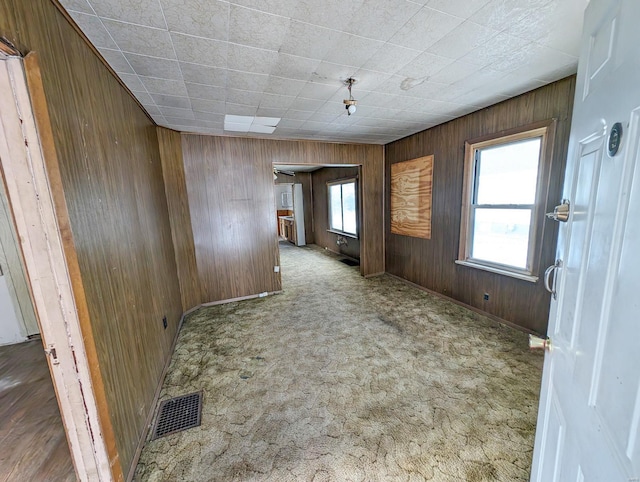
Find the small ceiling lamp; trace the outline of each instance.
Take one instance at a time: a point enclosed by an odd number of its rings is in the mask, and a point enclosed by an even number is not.
[[[346,109],[349,116],[355,113],[356,111],[357,100],[354,99],[352,95],[352,85],[357,81],[351,77],[344,81],[344,84],[348,87],[349,95],[349,99],[343,100]]]

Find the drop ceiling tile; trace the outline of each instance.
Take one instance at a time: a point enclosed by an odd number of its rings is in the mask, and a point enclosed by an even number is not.
[[[579,56],[580,37],[574,32],[581,32],[586,4],[583,0],[552,0],[539,9],[518,21],[512,23],[507,31],[511,35],[527,39],[577,57]]]
[[[313,114],[313,112],[309,111],[302,111],[293,109],[289,109],[286,113],[282,120],[287,119],[303,120],[305,121],[309,119]]]
[[[199,99],[196,101],[192,102],[192,107],[194,112],[217,113],[227,113],[227,107],[224,101],[208,100]]]
[[[171,36],[177,57],[179,61],[208,66],[227,68],[227,60],[228,44],[221,41],[189,36],[172,32]]]
[[[241,90],[245,90],[257,92],[263,92],[266,88],[269,82],[269,75],[265,74],[259,74],[237,71],[228,71],[227,78],[227,86],[230,88],[235,88]]]
[[[354,16],[354,20],[345,26],[344,30],[350,33],[369,38],[386,41],[388,40],[419,11],[421,7],[416,3],[403,0],[365,0]]]
[[[353,18],[354,14],[359,8],[364,0],[350,0],[346,2],[343,0],[323,0],[321,8],[316,0],[299,0],[295,8],[290,15],[292,19],[299,20],[311,24],[331,28],[337,30],[341,30],[346,26],[353,21],[358,21],[361,19]]]
[[[230,11],[229,41],[235,43],[264,49],[275,50],[279,49],[287,33],[289,27],[290,19],[286,17],[261,12],[253,9],[232,5]]]
[[[154,104],[153,100],[148,93],[144,92],[135,92],[134,94],[137,100],[142,104]]]
[[[334,30],[292,20],[290,24],[289,29],[280,49],[279,52],[314,59],[323,59],[329,51],[341,34]]]
[[[465,21],[437,42],[428,48],[428,52],[441,56],[457,60],[478,46],[484,44],[497,35],[500,32],[468,21]]]
[[[178,80],[182,80],[182,75],[177,61],[164,59],[134,54],[126,53],[124,55],[134,70],[138,75]]]
[[[76,23],[89,39],[94,46],[98,48],[118,49],[118,47],[109,33],[104,26],[99,17],[77,12],[70,12],[70,14]]]
[[[224,101],[226,97],[226,91],[223,87],[203,85],[202,84],[186,83],[186,88],[190,98],[213,100]]]
[[[338,90],[343,88],[343,86],[338,84],[337,82],[333,84],[326,84],[314,82],[307,82],[299,92],[298,95],[305,98],[312,99],[325,100],[329,98],[335,94]]]
[[[187,82],[224,87],[227,83],[228,72],[226,69],[182,62],[181,61],[180,67],[184,81]]]
[[[428,52],[424,52],[417,57],[410,63],[398,70],[397,75],[407,78],[414,79],[427,79],[453,62],[452,59],[435,55]]]
[[[258,107],[260,105],[262,98],[262,94],[257,92],[246,91],[233,89],[227,89],[226,97],[226,101],[231,103],[247,105]]]
[[[551,48],[536,44],[530,44],[516,52],[510,57],[505,59],[500,63],[496,63],[492,68],[506,71],[510,71],[529,68],[531,78],[535,78],[546,73],[562,67],[577,65],[577,58]]]
[[[320,63],[320,60],[316,59],[310,59],[297,56],[280,53],[270,73],[275,76],[307,81],[312,78],[312,75],[317,67]]]
[[[301,127],[305,122],[304,120],[288,119],[283,119],[279,122],[278,127],[278,131],[280,132],[284,129],[297,129]]]
[[[478,109],[498,103],[508,99],[510,97],[493,93],[488,93],[481,89],[477,89],[477,90],[460,96],[455,99],[454,100],[463,104],[475,105]]]
[[[460,17],[466,19],[470,19],[472,15],[489,2],[489,0],[428,0],[426,3],[427,6],[436,10]]]
[[[471,20],[476,23],[500,31],[508,29],[512,23],[522,19],[546,4],[549,0],[491,0],[483,7],[475,12]]]
[[[158,0],[141,0],[131,1],[109,0],[92,1],[92,5],[97,14],[101,17],[111,19],[119,20],[141,25],[159,28],[166,28],[166,26]]]
[[[238,104],[226,103],[224,112],[227,114],[238,115],[243,115],[252,116],[256,115],[257,111],[258,111],[257,107],[253,106],[245,105]]]
[[[187,92],[186,87],[183,81],[166,79],[161,79],[150,77],[140,77],[140,79],[149,93],[154,93],[172,95],[187,96]]]
[[[189,98],[187,97],[174,96],[161,94],[151,94],[151,96],[157,106],[170,107],[189,109],[191,108],[191,104]]]
[[[117,21],[103,19],[103,23],[121,50],[125,52],[133,53],[169,59],[175,59],[175,54],[171,43],[171,39],[168,32],[164,30],[125,23]]]
[[[257,10],[269,13],[281,15],[287,17],[291,17],[291,12],[295,10],[298,0],[231,0],[230,3],[233,4],[253,8]]]
[[[270,74],[278,59],[278,53],[273,51],[233,44],[229,44],[228,53],[228,68],[232,70],[236,70],[260,74]]]
[[[166,118],[165,120],[164,116],[160,113],[156,114],[153,114],[151,115],[154,121],[159,125],[167,125]]]
[[[331,123],[342,114],[342,112],[336,111],[331,112],[329,113],[316,111],[313,115],[312,120],[320,122]]]
[[[509,61],[516,52],[524,48],[531,43],[527,40],[501,32],[489,41],[477,47],[466,55],[461,58],[459,61],[477,65],[483,67],[487,66],[495,70],[508,70]],[[503,68],[498,68],[498,65],[503,65]]]
[[[259,107],[262,108],[285,109],[289,108],[295,100],[295,97],[286,95],[273,94],[263,93],[261,101]]]
[[[273,108],[261,107],[257,109],[256,114],[257,116],[266,117],[273,117],[282,118],[286,114],[287,110],[286,108]],[[278,123],[278,127],[282,124]]]
[[[190,109],[180,108],[166,107],[162,106],[158,108],[162,114],[166,118],[170,117],[184,119],[194,119],[194,112]]]
[[[196,0],[182,1],[160,0],[168,28],[170,32],[177,32],[205,38],[228,41],[229,25],[229,3],[216,0]]]
[[[218,124],[222,126],[224,122],[224,114],[213,113],[199,112],[194,112],[195,119],[202,120]]]
[[[284,78],[271,75],[264,91],[268,93],[284,95],[297,96],[306,84],[306,81]]]
[[[89,4],[87,0],[62,0],[61,2],[65,9],[69,11],[75,11],[83,13],[95,15],[96,14],[92,7]]]
[[[129,74],[123,73],[118,75],[122,80],[132,92],[147,92],[144,86],[136,74]]]
[[[461,24],[463,20],[457,17],[425,7],[423,7],[420,11],[409,20],[389,41],[394,44],[423,51],[438,41]]]
[[[152,116],[155,115],[161,115],[161,113],[158,107],[154,104],[143,104],[143,106],[147,113]]]
[[[363,64],[363,68],[368,70],[388,73],[393,74],[420,55],[421,51],[386,43],[379,49]]]
[[[448,84],[452,84],[472,75],[478,70],[478,66],[466,62],[454,61],[430,77],[429,80],[439,83]]]
[[[325,61],[344,65],[349,65],[357,67],[362,67],[383,45],[383,41],[373,40],[349,34],[341,33],[333,45],[324,58]]]
[[[100,53],[103,57],[109,64],[113,68],[115,72],[122,73],[134,73],[132,68],[120,50],[104,49],[99,49]]]
[[[308,99],[300,97],[297,97],[294,102],[289,106],[297,110],[315,111],[325,103],[321,100],[313,99]]]
[[[189,126],[194,127],[202,127],[206,126],[206,121],[202,121],[193,119],[186,119],[175,117],[171,117],[165,116],[166,121],[171,125]]]
[[[316,113],[318,114],[337,115],[341,115],[345,110],[345,105],[341,102],[326,102],[318,109]]]

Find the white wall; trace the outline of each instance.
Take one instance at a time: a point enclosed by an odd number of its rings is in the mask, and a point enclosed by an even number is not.
[[[0,345],[12,344],[26,341],[27,339],[23,324],[19,321],[10,295],[6,276],[0,276]]]
[[[275,184],[274,187],[277,210],[289,210],[293,209],[292,185],[288,184]],[[291,204],[287,205],[283,204],[283,193],[287,193],[289,197],[287,198],[291,200]]]

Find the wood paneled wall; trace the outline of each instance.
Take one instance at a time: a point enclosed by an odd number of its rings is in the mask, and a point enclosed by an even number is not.
[[[332,251],[344,254],[355,259],[360,259],[360,239],[346,237],[347,245],[337,245],[336,242],[340,236],[332,232],[327,231],[329,227],[328,218],[328,201],[327,182],[341,179],[359,176],[359,167],[346,167],[344,168],[325,168],[312,172],[311,175],[313,182],[313,208],[315,223],[315,244],[327,248]],[[358,180],[359,191],[358,195],[361,196],[360,191],[360,183]]]
[[[384,163],[382,146],[335,144],[298,141],[286,141],[223,137],[183,134],[181,138],[185,177],[201,303],[238,298],[281,289],[280,276],[272,270],[275,264],[279,266],[272,164],[285,164],[338,165],[343,164],[362,165],[363,221],[363,244],[361,248],[361,271],[366,275],[384,271],[383,218]],[[167,193],[170,207],[174,202],[183,202],[184,194],[180,189],[167,185]],[[172,212],[173,227],[188,232],[189,228],[184,217]]]
[[[89,312],[89,320],[118,453],[111,463],[120,465],[126,474],[133,460],[137,445],[145,429],[145,420],[152,407],[155,392],[172,345],[182,311],[172,239],[155,126],[50,0],[0,0],[0,35],[15,45],[24,54],[36,50],[38,56],[72,235]],[[162,317],[167,315],[169,326],[165,331],[162,325]]]
[[[550,296],[544,288],[542,280],[532,283],[472,268],[453,264],[458,254],[464,154],[464,141],[484,135],[553,118],[558,118],[550,187],[546,212],[550,212],[560,199],[566,158],[576,77],[570,77],[549,85],[395,142],[385,146],[387,174],[392,163],[434,154],[433,196],[432,203],[432,238],[428,240],[391,234],[389,228],[389,182],[386,183],[387,206],[386,211],[386,267],[388,272],[541,334],[546,333]],[[544,231],[541,261],[535,273],[541,277],[546,267],[553,263],[557,236],[557,223],[546,220],[543,227]],[[483,301],[483,293],[490,293],[489,301]]]

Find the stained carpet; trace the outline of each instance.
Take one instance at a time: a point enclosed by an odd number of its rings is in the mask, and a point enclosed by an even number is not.
[[[300,248],[283,245],[281,251],[283,294],[200,309],[185,320],[161,395],[161,400],[203,389],[202,426],[146,443],[134,479],[142,481],[524,481],[529,479],[543,356],[528,352],[526,336],[452,303],[416,289],[388,276],[366,279],[334,257],[313,247]]]

